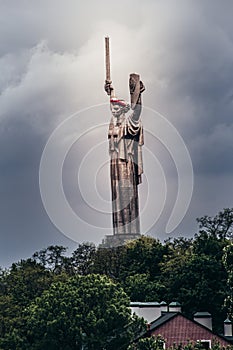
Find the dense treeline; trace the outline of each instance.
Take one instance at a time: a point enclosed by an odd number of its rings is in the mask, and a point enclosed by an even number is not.
[[[228,316],[232,320],[233,288],[233,246],[232,241],[233,209],[225,209],[213,218],[206,216],[198,219],[199,231],[193,238],[183,238],[169,239],[163,242],[148,236],[144,236],[123,246],[109,249],[97,247],[90,243],[80,244],[70,257],[63,246],[51,246],[33,254],[32,258],[15,263],[7,270],[1,270],[0,283],[0,349],[64,349],[126,349],[132,339],[144,329],[144,322],[136,317],[132,318],[128,307],[130,301],[179,301],[182,305],[184,313],[190,318],[195,311],[208,311],[212,314],[215,330],[221,332],[224,319]]]

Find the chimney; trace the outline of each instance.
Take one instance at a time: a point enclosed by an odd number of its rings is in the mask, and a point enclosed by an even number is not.
[[[196,312],[194,315],[194,321],[195,321],[204,326],[210,329],[211,331],[212,329],[212,317],[210,313],[208,312]]]
[[[224,336],[231,337],[232,337],[232,322],[227,318],[224,322]]]
[[[169,312],[181,312],[181,305],[180,303],[176,301],[177,302],[171,302],[169,305]]]
[[[164,312],[168,312],[168,306],[166,302],[165,301],[161,301],[163,302],[160,302],[160,308],[161,314]]]

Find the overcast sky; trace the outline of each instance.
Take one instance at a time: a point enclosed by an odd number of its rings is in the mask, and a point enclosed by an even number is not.
[[[141,224],[143,233],[148,233],[163,240],[169,237],[193,236],[197,229],[195,218],[206,215],[214,215],[223,208],[232,207],[233,189],[232,182],[233,164],[232,160],[233,148],[233,42],[232,1],[198,0],[173,1],[163,0],[126,1],[120,0],[113,4],[109,1],[71,0],[24,1],[2,0],[0,4],[1,31],[0,36],[0,152],[1,227],[0,265],[4,266],[19,259],[31,256],[33,252],[52,244],[63,245],[75,249],[77,242],[92,241],[98,244],[106,233],[111,234],[111,211],[108,161],[107,126],[110,116],[107,97],[103,89],[105,76],[104,57],[104,36],[110,35],[112,80],[119,97],[128,99],[128,77],[131,72],[139,72],[146,88],[143,98],[144,109],[143,113],[145,133],[144,179],[140,189]],[[69,232],[68,216],[58,213],[61,223],[67,223],[60,233],[59,226],[47,213],[41,199],[39,183],[39,171],[42,153],[54,130],[58,130],[60,135],[53,145],[54,160],[65,143],[70,145],[62,170],[63,188],[67,201],[79,220]],[[194,186],[192,199],[187,212],[180,224],[170,233],[166,232],[166,226],[176,199],[178,185],[177,160],[166,148],[170,141],[176,150],[176,140],[159,140],[159,115],[162,115],[167,124],[178,132],[190,153],[194,174]],[[76,237],[70,232],[76,230]]]

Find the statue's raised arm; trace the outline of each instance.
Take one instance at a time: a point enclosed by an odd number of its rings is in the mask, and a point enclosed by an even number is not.
[[[145,87],[142,81],[140,81],[140,77],[138,74],[134,73],[130,74],[129,82],[129,86],[131,101],[131,109],[134,111],[131,117],[136,123],[139,119],[141,114],[142,104],[141,94],[145,89]]]
[[[114,89],[112,85],[110,69],[110,52],[109,41],[109,37],[105,37],[105,58],[106,76],[104,88],[106,92],[110,97],[111,98],[115,96]]]

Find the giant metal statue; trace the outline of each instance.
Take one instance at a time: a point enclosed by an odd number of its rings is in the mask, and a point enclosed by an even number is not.
[[[125,101],[116,97],[110,75],[109,37],[105,38],[106,60],[106,71],[105,90],[110,97],[110,107],[112,115],[108,131],[110,160],[111,191],[112,193],[112,206],[113,228],[114,235],[126,235],[136,236],[140,234],[139,208],[138,185],[140,184],[143,171],[142,155],[143,137],[143,130],[140,117],[142,105],[141,94],[145,89],[138,74],[130,74],[129,85],[131,100],[131,105],[132,113],[128,115],[125,114],[130,110],[130,105]]]

